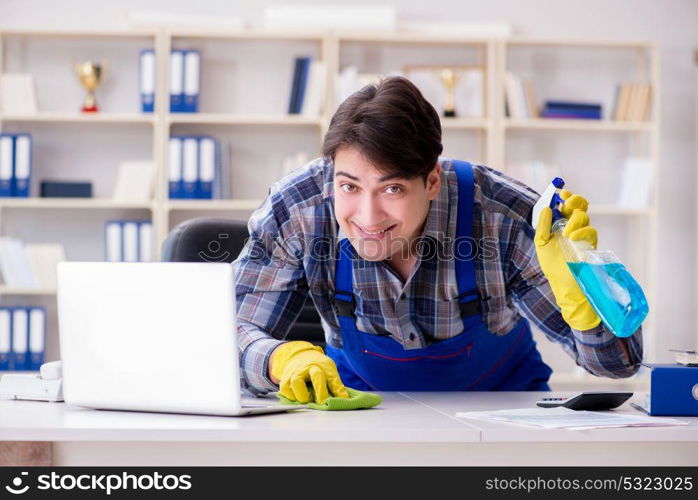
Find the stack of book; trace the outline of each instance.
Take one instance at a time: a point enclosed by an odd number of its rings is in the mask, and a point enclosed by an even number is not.
[[[25,244],[19,239],[8,237],[0,237],[0,269],[5,285],[12,288],[27,288],[56,289],[56,267],[58,263],[66,260],[64,247],[60,244]]]
[[[170,57],[169,92],[170,112],[178,112],[193,113],[198,112],[200,89],[200,52],[196,50],[171,50]],[[152,113],[154,109],[154,96],[156,84],[156,63],[154,50],[148,49],[140,51],[140,73],[139,78],[140,82],[141,108],[143,113]]]
[[[32,139],[30,134],[21,133],[19,134],[0,134],[0,197],[28,197],[30,193],[31,175],[31,165],[32,161],[31,157]]]
[[[0,307],[0,371],[38,371],[44,362],[45,354],[46,320],[46,313],[43,307]]]
[[[549,100],[545,102],[541,115],[542,118],[561,119],[591,119],[600,120],[602,117],[602,105],[595,103],[585,103],[570,101]]]
[[[651,106],[651,86],[648,84],[625,83],[617,86],[614,104],[613,119],[620,121],[644,121],[648,120]]]
[[[510,72],[507,72],[505,82],[505,90],[507,114],[510,118],[517,119],[532,119],[539,117],[534,89],[531,81],[520,77]]]
[[[326,75],[325,65],[322,61],[314,60],[310,57],[296,57],[294,63],[294,67],[288,109],[288,114],[300,114],[308,116],[318,116],[322,113],[324,99]]]
[[[105,229],[105,260],[108,262],[148,262],[152,260],[152,247],[153,243],[152,224],[150,221],[131,220],[114,220],[106,222]]]
[[[228,162],[228,155],[222,155],[219,142],[211,136],[173,136],[169,138],[168,152],[168,169],[169,199],[227,199],[231,197],[231,187],[230,166]]]

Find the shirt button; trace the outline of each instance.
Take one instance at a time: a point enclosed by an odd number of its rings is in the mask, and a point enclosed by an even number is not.
[[[400,295],[400,300],[404,300],[406,299],[406,295],[404,293]]]
[[[414,333],[410,333],[409,338],[412,341],[416,340],[415,339],[415,335]]]

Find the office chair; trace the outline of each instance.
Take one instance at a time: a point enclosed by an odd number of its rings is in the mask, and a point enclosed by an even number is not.
[[[176,226],[168,235],[162,245],[161,262],[233,262],[241,252],[249,235],[246,221],[202,217],[185,221]],[[299,316],[287,335],[286,340],[305,340],[324,347],[325,341],[319,315],[309,297],[303,306]]]

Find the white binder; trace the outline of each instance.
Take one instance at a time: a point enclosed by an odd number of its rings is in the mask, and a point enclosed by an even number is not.
[[[198,141],[196,137],[185,137],[183,143],[183,178],[184,198],[191,199],[196,198],[197,194],[198,166]]]
[[[14,183],[13,196],[22,197],[29,197],[29,188],[31,173],[31,137],[27,134],[18,134],[15,138],[15,148]]]
[[[27,347],[28,347],[28,311],[24,308],[17,308],[12,310],[12,356],[14,365],[13,370],[24,370],[28,369]]]
[[[154,112],[155,81],[155,55],[153,50],[145,50],[141,52],[140,67],[140,87],[142,110],[144,112]]]
[[[139,234],[138,238],[139,242],[139,258],[141,262],[148,262],[152,261],[152,222],[141,222],[139,225]]]
[[[122,226],[120,222],[116,221],[109,221],[106,226],[106,245],[105,260],[108,262],[118,262],[122,261]]]
[[[175,112],[181,112],[182,110],[183,87],[184,81],[184,56],[183,51],[173,50],[170,55],[170,83],[169,87],[170,93],[170,111]]]
[[[182,171],[182,139],[178,137],[170,137],[168,145],[168,168],[169,198],[172,199],[178,199],[183,198]]]
[[[0,371],[9,370],[10,368],[11,346],[11,310],[2,306],[0,309]]]
[[[215,140],[211,137],[201,137],[199,144],[199,198],[206,199],[213,199],[214,184],[219,180],[216,177],[216,145]]]
[[[200,55],[198,51],[186,51],[184,57],[184,111],[190,112],[194,112],[198,111],[198,100],[200,89]]]
[[[0,197],[11,197],[12,187],[13,168],[14,156],[14,140],[12,136],[8,135],[0,135]]]
[[[138,262],[139,258],[138,251],[139,251],[138,238],[138,223],[131,221],[125,221],[122,228],[123,244],[123,262]]]
[[[34,370],[39,370],[44,361],[45,353],[45,309],[37,307],[31,307],[29,313],[29,369]]]

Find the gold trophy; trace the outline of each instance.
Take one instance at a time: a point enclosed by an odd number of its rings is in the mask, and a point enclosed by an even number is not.
[[[444,104],[444,117],[455,117],[456,115],[454,101],[454,89],[458,80],[457,74],[451,68],[446,68],[441,70],[440,75],[441,83],[444,85],[446,92]]]
[[[85,113],[94,113],[99,111],[94,91],[102,83],[106,67],[106,61],[100,63],[89,61],[75,63],[74,67],[77,75],[82,85],[88,90],[81,111]]]

